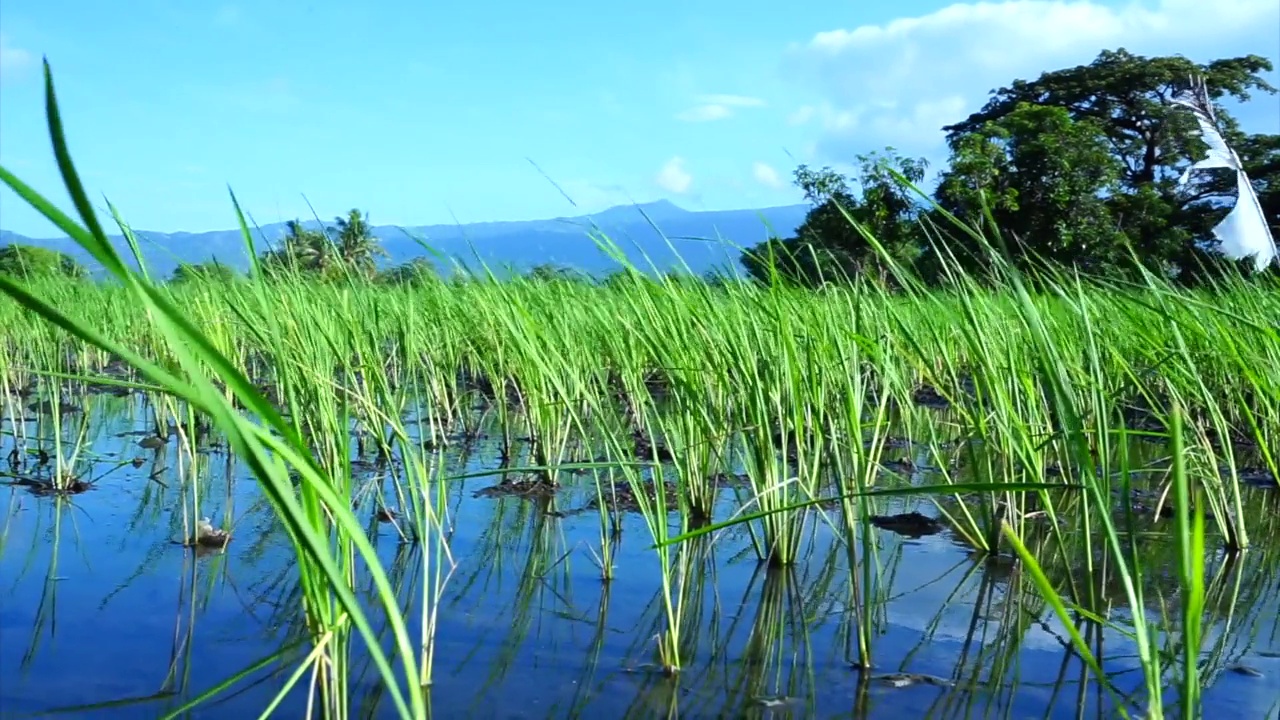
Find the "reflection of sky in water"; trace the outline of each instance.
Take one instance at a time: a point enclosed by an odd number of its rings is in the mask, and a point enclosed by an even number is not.
[[[706,588],[688,612],[701,612],[696,628],[685,632],[685,642],[696,644],[677,685],[643,671],[653,655],[652,635],[665,627],[647,529],[634,517],[626,526],[601,623],[603,583],[590,551],[600,545],[595,511],[576,514],[590,494],[569,490],[556,501],[566,518],[541,517],[523,500],[472,498],[472,493],[495,481],[480,479],[450,489],[457,526],[452,545],[459,560],[440,612],[432,700],[435,717],[648,717],[665,715],[674,701],[681,717],[786,717],[785,710],[766,714],[754,699],[763,695],[797,696],[791,717],[848,717],[852,711],[871,717],[971,716],[1074,717],[1081,708],[1079,663],[1063,669],[1062,628],[1046,611],[1022,633],[1019,655],[1002,657],[998,635],[1007,581],[997,582],[969,641],[983,575],[945,535],[907,541],[876,531],[890,601],[880,633],[872,637],[875,673],[906,671],[948,678],[961,674],[959,690],[920,685],[899,689],[874,684],[863,707],[854,706],[859,675],[846,664],[855,654],[844,557],[824,566],[825,554],[796,572],[788,607],[809,617],[807,640],[791,634],[763,668],[750,641],[766,584],[740,534],[727,534],[713,549],[715,573],[696,565],[687,588]],[[98,488],[62,506],[59,544],[54,544],[54,501],[15,488],[4,493],[10,516],[0,568],[0,696],[5,716],[177,691],[177,698],[74,713],[74,717],[150,718],[195,696],[278,650],[294,608],[289,545],[255,499],[252,480],[236,480],[234,497],[235,537],[225,555],[193,559],[178,545],[181,503],[172,469],[160,476],[169,488],[150,481],[151,454],[122,432],[145,429],[145,414],[114,424],[95,438],[92,451],[104,457],[148,456],[148,463],[115,471]],[[1225,672],[1205,694],[1209,717],[1263,717],[1280,695],[1280,662],[1258,654],[1280,651],[1273,580],[1271,593],[1257,606],[1238,608],[1226,660],[1216,661],[1214,673],[1241,661],[1267,674],[1261,679]],[[295,666],[256,673],[194,717],[255,717]],[[390,699],[370,707],[378,688],[357,652],[350,689],[358,716],[390,716]],[[1132,648],[1110,632],[1106,667],[1126,692],[1142,683]],[[226,501],[221,456],[214,456],[206,491],[216,518]],[[390,565],[398,548],[386,525],[380,527],[380,552]],[[998,661],[1011,664],[1002,676],[1015,686],[998,687],[989,676]],[[296,718],[305,699],[296,693],[279,712]],[[182,649],[193,617],[192,662],[185,664]],[[818,549],[828,547],[829,530],[815,522]],[[408,556],[405,573],[420,578],[420,557]],[[56,547],[56,579],[40,608]],[[1090,681],[1084,704],[1093,709],[1098,686]],[[412,633],[420,626],[416,607],[408,615]],[[788,598],[785,582],[769,591]],[[166,454],[170,468],[177,460],[172,444]],[[1221,635],[1215,629],[1205,643],[1208,649]],[[473,469],[488,461],[472,457]]]

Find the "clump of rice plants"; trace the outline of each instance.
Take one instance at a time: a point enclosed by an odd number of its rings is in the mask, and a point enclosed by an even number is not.
[[[1178,620],[1185,636],[1176,670],[1184,710],[1198,706],[1194,657],[1206,608],[1204,554],[1236,555],[1275,531],[1250,510],[1241,477],[1277,474],[1280,402],[1280,344],[1275,327],[1280,297],[1230,280],[1192,292],[1148,275],[1141,287],[1111,288],[1059,274],[1032,281],[994,259],[997,289],[957,273],[943,291],[902,279],[894,292],[869,281],[816,293],[780,285],[683,283],[631,273],[616,283],[478,277],[384,288],[353,272],[318,278],[291,271],[266,273],[256,259],[251,279],[223,285],[202,281],[162,286],[124,264],[85,198],[62,134],[48,75],[50,133],[80,220],[72,220],[2,167],[0,179],[95,256],[115,284],[0,281],[11,302],[0,307],[0,389],[5,417],[39,414],[38,424],[14,423],[14,465],[42,455],[54,488],[73,488],[87,426],[64,420],[74,384],[111,382],[147,390],[160,438],[173,420],[190,493],[182,508],[192,527],[204,516],[208,492],[193,480],[200,436],[213,434],[253,470],[293,546],[312,653],[291,684],[310,671],[325,714],[349,712],[346,664],[354,640],[363,640],[402,717],[425,717],[439,600],[453,572],[452,531],[444,450],[472,442],[487,427],[500,435],[499,491],[536,500],[539,513],[558,516],[556,491],[579,482],[595,497],[601,529],[601,577],[613,579],[612,549],[626,512],[638,512],[654,548],[664,625],[658,633],[658,662],[670,675],[691,664],[692,576],[706,547],[676,546],[741,522],[753,558],[777,579],[813,560],[807,542],[827,529],[839,538],[857,649],[850,662],[869,668],[882,588],[875,533],[894,524],[878,514],[882,498],[928,497],[896,520],[951,535],[990,565],[1017,560],[1065,626],[1106,621],[1113,599],[1100,588],[1114,578],[1139,650],[1150,712],[1160,714],[1170,655],[1157,647],[1163,629],[1148,620],[1142,537],[1155,526],[1178,539]],[[413,637],[367,528],[380,521],[417,552],[425,578],[420,637]],[[1070,640],[1102,679],[1084,634]],[[373,586],[373,603],[358,602],[355,589]],[[254,236],[236,207],[251,258]],[[776,606],[784,584],[767,585]]]

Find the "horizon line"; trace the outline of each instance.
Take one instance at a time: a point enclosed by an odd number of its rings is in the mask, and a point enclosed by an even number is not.
[[[371,224],[370,229],[387,228],[465,227],[471,225],[517,224],[545,221],[588,219],[617,210],[634,209],[642,211],[646,208],[657,206],[669,206],[687,214],[719,213],[728,212],[759,212],[776,209],[801,207],[807,204],[803,202],[779,205],[717,209],[691,210],[666,199],[655,200],[655,201],[614,205],[592,213],[509,220],[482,220],[467,222],[433,223],[414,225],[397,223]],[[165,230],[141,229],[130,227],[133,233],[153,233],[167,235],[189,234],[193,235],[222,232],[238,231],[238,228],[229,228],[198,230]],[[48,240],[65,239],[65,235],[38,237],[0,227],[0,233],[6,233],[30,240]],[[279,220],[262,224],[251,224],[251,229],[261,229],[290,222],[288,220]],[[303,226],[313,225],[318,221],[314,218],[302,222]],[[246,221],[251,216],[246,211]]]

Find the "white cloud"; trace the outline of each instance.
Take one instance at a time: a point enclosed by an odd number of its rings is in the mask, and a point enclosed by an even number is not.
[[[676,156],[666,162],[655,178],[655,182],[660,188],[675,194],[682,194],[688,191],[692,184],[693,178],[685,168],[685,162],[682,157]]]
[[[10,45],[7,38],[0,33],[0,77],[14,77],[23,72],[34,63],[33,55],[29,51]]]
[[[676,119],[686,122],[704,122],[724,119],[732,116],[733,110],[727,106],[714,104],[705,104],[692,107],[677,114]]]
[[[720,94],[700,96],[697,100],[698,104],[677,114],[676,118],[681,121],[692,122],[704,122],[724,119],[732,116],[738,109],[763,107],[766,103],[763,99],[747,96]]]
[[[817,97],[791,114],[792,124],[816,123],[822,135],[818,148],[821,155],[839,158],[892,145],[909,154],[930,154],[942,151],[942,126],[961,120],[981,107],[991,89],[1007,85],[1016,78],[1031,79],[1048,70],[1090,63],[1101,50],[1122,48],[1143,55],[1183,54],[1197,61],[1252,53],[1275,58],[1280,54],[1280,5],[1273,0],[1224,0],[1215,4],[1194,0],[1145,0],[1113,7],[1089,0],[1011,0],[1004,2],[957,3],[921,17],[900,18],[885,24],[824,31],[793,49],[789,70],[808,80]]]
[[[753,176],[757,182],[767,187],[776,189],[782,187],[783,183],[777,171],[771,166],[762,162],[756,162],[753,166]]]

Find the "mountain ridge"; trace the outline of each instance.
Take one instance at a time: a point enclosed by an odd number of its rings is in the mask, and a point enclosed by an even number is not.
[[[803,220],[809,205],[790,205],[751,209],[699,211],[685,209],[667,200],[641,204],[614,206],[596,213],[542,219],[406,226],[377,224],[370,229],[390,255],[379,264],[390,267],[420,257],[429,257],[439,265],[439,260],[421,247],[420,240],[436,253],[473,267],[478,259],[495,270],[506,267],[517,273],[544,262],[565,265],[595,275],[615,270],[620,266],[600,250],[590,233],[596,228],[612,240],[638,269],[666,271],[686,269],[699,273],[726,267],[737,273],[739,252],[772,236],[789,237]],[[216,260],[243,271],[250,265],[239,229],[167,232],[135,230],[149,272],[167,277],[180,264]],[[98,272],[97,263],[69,237],[35,238],[0,229],[0,245],[26,244],[65,252]],[[260,254],[285,235],[286,222],[276,222],[252,228],[255,251]],[[126,258],[131,254],[122,236],[113,234],[109,239]],[[314,219],[302,222],[305,227],[319,227]]]

